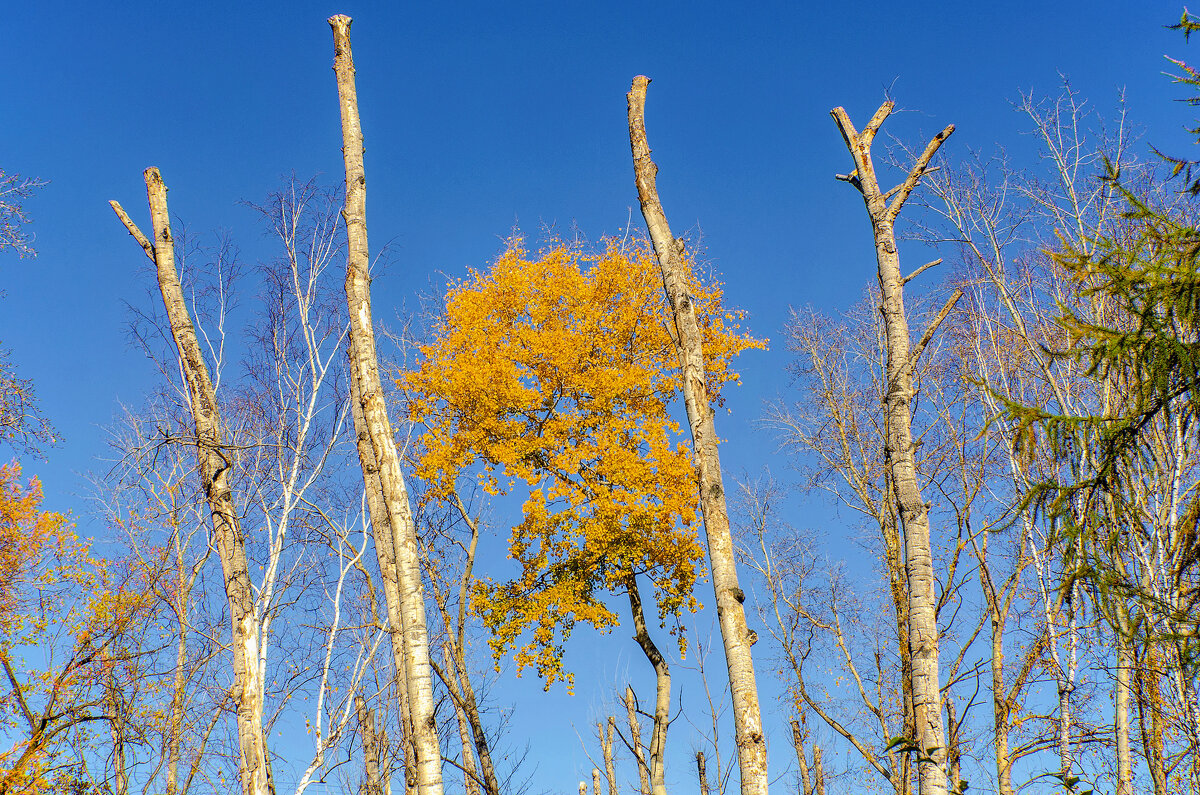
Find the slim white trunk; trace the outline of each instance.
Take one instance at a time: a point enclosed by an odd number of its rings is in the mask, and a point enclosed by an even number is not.
[[[624,699],[627,712],[627,718],[630,730],[630,745],[635,757],[638,769],[641,795],[651,795],[650,771],[646,760],[641,738],[640,726],[637,715],[635,696],[631,687],[627,686]]]
[[[358,444],[366,489],[379,488],[387,521],[386,538],[379,538],[383,523],[373,520],[379,564],[392,566],[393,572],[382,571],[385,582],[391,575],[399,592],[399,616],[389,603],[389,622],[403,631],[403,659],[396,659],[398,669],[403,671],[412,723],[412,743],[416,758],[416,782],[419,795],[442,795],[441,755],[435,716],[429,648],[415,525],[387,411],[379,372],[369,295],[369,253],[365,215],[365,175],[362,134],[357,102],[354,69],[349,35],[351,19],[343,14],[329,18],[335,45],[335,66],[341,113],[346,184],[346,202],[343,214],[347,225],[348,259],[346,289],[351,325],[351,400],[355,405],[356,417],[370,442],[374,461],[367,458],[364,444]],[[376,469],[377,477],[367,470]]]
[[[930,537],[929,507],[920,493],[912,431],[913,371],[920,353],[962,292],[957,292],[915,347],[911,343],[903,296],[905,278],[901,271],[894,233],[894,220],[943,141],[953,132],[953,125],[946,128],[930,142],[902,184],[885,194],[879,187],[870,151],[873,138],[894,107],[890,101],[883,104],[860,135],[842,107],[831,111],[852,156],[856,171],[843,178],[861,191],[871,221],[877,260],[887,352],[885,465],[888,469],[904,535],[909,607],[909,638],[912,660],[914,724],[920,749],[918,776],[921,795],[944,795],[947,791],[939,666],[936,581]]]
[[[641,210],[663,274],[665,291],[674,317],[674,333],[680,364],[685,405],[690,427],[717,610],[729,675],[742,795],[766,795],[768,789],[767,757],[751,651],[752,642],[743,610],[744,594],[739,584],[723,485],[713,411],[708,399],[702,341],[683,253],[684,243],[672,235],[656,189],[657,168],[650,156],[645,127],[645,101],[649,78],[637,75],[627,96],[630,139]]]
[[[264,689],[259,666],[259,627],[245,550],[245,537],[229,486],[235,459],[223,442],[221,422],[215,391],[202,354],[175,266],[174,245],[167,203],[167,191],[157,167],[144,171],[155,239],[150,243],[115,200],[110,205],[156,266],[158,282],[188,388],[196,434],[196,445],[201,482],[212,515],[214,544],[221,562],[232,627],[233,683],[231,697],[236,709],[241,783],[243,795],[274,795],[266,738],[263,732]]]

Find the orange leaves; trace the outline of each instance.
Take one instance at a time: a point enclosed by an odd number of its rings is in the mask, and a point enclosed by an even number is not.
[[[491,494],[509,494],[520,484],[525,497],[522,522],[512,530],[509,555],[521,565],[521,574],[508,583],[478,583],[474,605],[493,632],[493,649],[497,655],[526,639],[517,657],[519,666],[532,665],[550,682],[567,676],[561,668],[562,645],[578,620],[604,631],[618,622],[601,597],[621,589],[629,571],[652,578],[663,619],[695,606],[691,593],[702,555],[694,529],[697,489],[689,453],[669,412],[680,391],[677,354],[671,338],[657,265],[647,244],[624,247],[610,240],[599,254],[557,242],[532,258],[517,238],[491,268],[451,286],[431,343],[421,348],[421,365],[399,379],[409,418],[426,428],[417,446],[417,474],[431,483],[434,496],[449,496],[459,476],[476,476]],[[739,351],[763,344],[737,332],[740,313],[724,311],[718,284],[693,284],[692,288],[705,336],[710,398],[718,401],[721,386],[737,378],[729,363]]]
[[[0,466],[0,634],[7,635],[17,629],[19,624],[18,600],[21,589],[31,581],[51,580],[64,572],[53,569],[42,571],[39,563],[50,553],[59,553],[60,559],[73,539],[61,514],[40,510],[42,493],[39,481],[35,477],[22,486],[20,465],[15,462]]]

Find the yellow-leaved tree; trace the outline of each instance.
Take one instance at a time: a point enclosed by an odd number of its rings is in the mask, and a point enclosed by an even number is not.
[[[134,657],[124,649],[123,638],[147,623],[155,604],[149,586],[156,573],[150,566],[94,558],[61,513],[42,510],[42,490],[36,478],[22,483],[20,466],[14,463],[0,467],[0,682],[0,733],[6,740],[0,748],[0,795],[21,795],[53,791],[71,781],[72,772],[82,760],[82,749],[96,729],[122,723],[124,710],[116,708],[111,695],[132,672]]]
[[[509,555],[521,568],[511,581],[478,580],[472,605],[491,632],[492,651],[497,657],[515,648],[518,669],[534,666],[549,688],[556,680],[572,681],[563,664],[564,644],[578,621],[605,632],[619,622],[605,595],[628,594],[640,644],[662,680],[667,666],[646,632],[636,578],[650,580],[660,620],[678,634],[680,612],[697,608],[692,587],[704,568],[695,529],[697,490],[691,454],[671,413],[681,389],[670,317],[653,253],[645,242],[605,241],[597,251],[554,241],[532,256],[518,237],[490,268],[451,285],[428,344],[419,347],[419,365],[398,379],[409,418],[423,428],[415,449],[418,475],[429,483],[432,498],[452,498],[460,478],[476,478],[491,495],[523,494],[523,519],[510,533]],[[721,285],[711,281],[693,286],[704,334],[709,393],[718,401],[722,386],[737,379],[730,362],[740,351],[765,345],[739,330],[740,313],[723,310]],[[661,738],[650,746],[661,758]]]
[[[523,521],[511,531],[510,554],[522,567],[520,575],[506,584],[483,580],[476,588],[474,604],[493,633],[496,653],[512,647],[527,630],[533,633],[516,658],[520,666],[534,665],[549,683],[568,676],[561,666],[562,645],[578,620],[604,630],[618,621],[600,597],[603,592],[624,592],[630,574],[649,576],[663,619],[696,606],[692,591],[703,554],[695,535],[696,492],[690,454],[670,409],[679,392],[677,364],[652,252],[644,245],[607,241],[601,253],[589,254],[582,246],[554,243],[533,257],[516,238],[492,267],[452,286],[433,328],[433,341],[420,347],[420,366],[399,378],[409,418],[425,428],[417,444],[418,475],[431,483],[433,495],[449,497],[461,475],[476,474],[490,494],[509,494],[521,482],[526,492]],[[739,331],[740,313],[723,311],[721,286],[713,282],[694,287],[704,327],[711,395],[738,377],[729,365],[738,352],[764,344]]]

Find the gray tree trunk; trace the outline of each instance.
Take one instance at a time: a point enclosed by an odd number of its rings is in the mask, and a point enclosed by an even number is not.
[[[896,217],[943,141],[954,131],[951,124],[928,144],[903,183],[885,194],[878,184],[871,153],[872,140],[894,105],[889,101],[882,105],[860,135],[842,107],[831,111],[852,156],[856,171],[843,178],[861,191],[873,228],[887,350],[887,386],[884,401],[886,417],[885,464],[889,472],[904,535],[909,605],[909,638],[912,660],[914,720],[919,748],[918,778],[921,795],[942,795],[946,794],[945,745],[941,714],[936,585],[929,527],[929,506],[921,495],[917,474],[912,430],[913,372],[919,354],[962,292],[957,292],[916,345],[912,346],[903,297],[904,276],[901,272],[893,225]]]
[[[415,526],[387,412],[379,372],[369,295],[369,253],[365,215],[365,171],[363,161],[363,141],[357,102],[354,69],[349,35],[351,19],[343,14],[329,18],[335,45],[335,71],[340,102],[346,182],[346,203],[343,213],[347,226],[348,258],[346,290],[349,309],[352,367],[350,391],[360,438],[365,429],[373,454],[373,461],[365,457],[365,447],[360,441],[359,450],[366,489],[380,488],[388,526],[372,517],[377,551],[384,580],[394,579],[399,595],[399,616],[389,602],[389,622],[403,632],[403,656],[396,659],[398,671],[403,671],[411,719],[412,743],[415,754],[417,791],[422,795],[442,795],[441,754],[435,716],[429,646]],[[379,530],[389,529],[381,539]]]
[[[645,127],[645,99],[649,78],[637,75],[627,96],[630,139],[641,210],[663,275],[665,291],[674,317],[674,333],[680,364],[685,405],[690,427],[717,610],[729,675],[742,795],[766,795],[768,789],[767,757],[751,651],[752,641],[743,610],[744,594],[739,585],[721,472],[713,412],[707,393],[702,341],[693,300],[688,287],[689,275],[682,255],[684,244],[672,235],[656,189],[657,168],[650,156]]]

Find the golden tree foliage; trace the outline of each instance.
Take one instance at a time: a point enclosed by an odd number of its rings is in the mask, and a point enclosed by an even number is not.
[[[512,529],[508,551],[521,573],[509,582],[481,581],[475,585],[474,607],[492,631],[492,652],[498,656],[520,643],[518,669],[533,665],[549,686],[557,679],[571,680],[562,667],[563,645],[578,620],[604,631],[618,622],[602,596],[625,591],[633,574],[650,577],[662,621],[697,607],[692,591],[703,557],[695,532],[697,488],[689,451],[669,410],[680,391],[677,359],[653,254],[645,243],[624,246],[608,240],[600,254],[557,241],[533,257],[516,238],[492,267],[451,286],[430,343],[420,347],[421,365],[399,379],[409,418],[426,429],[417,444],[417,475],[430,483],[432,497],[449,497],[460,475],[476,476],[490,494],[510,494],[520,481],[526,493],[522,522]],[[765,345],[739,331],[740,313],[723,311],[719,283],[691,285],[703,326],[710,396],[719,404],[721,387],[738,378],[729,363],[742,350]]]
[[[134,677],[132,659],[122,648],[122,641],[155,606],[150,584],[156,573],[154,566],[114,563],[94,558],[62,514],[41,510],[42,491],[36,478],[23,485],[19,464],[0,466],[0,665],[5,683],[0,696],[0,732],[12,745],[0,749],[0,795],[50,791],[69,765],[60,751],[77,752],[87,725],[112,719],[103,696],[104,679],[122,673]]]

